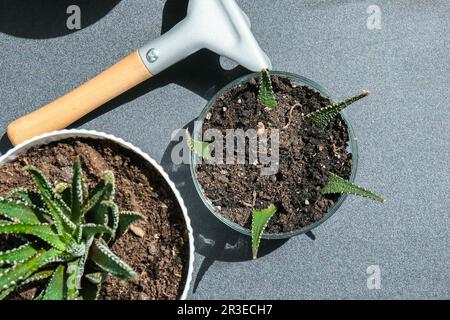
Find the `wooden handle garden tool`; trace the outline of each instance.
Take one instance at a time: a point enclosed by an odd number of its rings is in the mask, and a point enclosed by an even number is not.
[[[263,69],[271,69],[271,61],[259,46],[250,29],[250,21],[234,0],[190,0],[186,18],[160,37],[150,42],[86,83],[47,105],[11,123],[7,129],[8,137],[14,146],[37,135],[65,128],[102,105],[181,60],[201,49],[206,48],[237,62],[252,71],[259,71]]]

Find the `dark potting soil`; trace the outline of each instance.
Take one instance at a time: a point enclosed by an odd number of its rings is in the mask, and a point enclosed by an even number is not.
[[[134,224],[127,233],[112,245],[112,250],[135,270],[140,275],[138,279],[126,282],[109,277],[102,287],[100,299],[121,299],[125,300],[144,299],[175,299],[180,297],[187,277],[189,254],[188,232],[178,203],[170,188],[160,174],[142,158],[114,143],[92,139],[69,139],[33,148],[15,160],[0,167],[0,195],[4,196],[17,187],[35,188],[30,175],[23,170],[26,165],[32,164],[42,170],[52,183],[71,181],[73,159],[80,155],[90,189],[96,184],[105,170],[112,170],[116,178],[116,194],[115,201],[121,210],[137,211],[146,215],[147,219]],[[31,299],[39,286],[33,285],[12,295],[10,299]],[[9,248],[17,242],[14,238],[3,236],[0,240],[0,251]]]
[[[347,179],[351,175],[352,156],[347,150],[349,136],[346,124],[339,114],[325,129],[319,129],[311,121],[303,119],[302,116],[329,104],[330,100],[306,86],[296,85],[284,77],[272,76],[273,87],[278,103],[277,109],[271,111],[263,107],[257,100],[259,79],[254,79],[247,83],[236,86],[217,99],[204,121],[203,132],[212,128],[221,130],[225,138],[225,129],[265,129],[270,137],[270,130],[279,129],[279,171],[272,175],[260,175],[262,164],[248,162],[248,149],[245,164],[215,164],[204,161],[196,167],[199,181],[206,195],[221,214],[228,219],[246,228],[251,228],[252,208],[263,209],[273,204],[279,209],[267,226],[266,233],[288,232],[299,229],[321,220],[338,199],[340,195],[324,195],[321,190],[327,184],[329,171]],[[224,143],[223,154],[226,155],[226,144]]]

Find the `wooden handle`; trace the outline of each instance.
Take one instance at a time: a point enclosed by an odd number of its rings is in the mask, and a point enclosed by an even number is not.
[[[34,136],[53,131],[63,129],[97,108],[135,86],[152,76],[142,61],[137,50],[94,78],[55,101],[27,115],[14,121],[8,126],[7,131],[8,136],[12,144],[16,145]]]

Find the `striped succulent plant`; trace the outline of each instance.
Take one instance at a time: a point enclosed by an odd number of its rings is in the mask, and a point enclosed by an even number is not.
[[[20,240],[23,244],[11,250],[0,252],[0,299],[4,299],[21,287],[37,281],[48,279],[45,288],[34,297],[37,300],[53,300],[96,299],[99,293],[101,284],[109,274],[124,280],[137,277],[137,273],[110,250],[109,246],[126,232],[130,224],[144,217],[138,212],[120,212],[118,206],[114,203],[115,187],[114,174],[110,171],[105,172],[96,186],[89,192],[79,158],[73,164],[73,176],[71,184],[60,183],[53,187],[40,171],[32,165],[26,168],[33,178],[37,191],[21,189],[15,190],[6,198],[0,198],[0,234],[12,236]]]

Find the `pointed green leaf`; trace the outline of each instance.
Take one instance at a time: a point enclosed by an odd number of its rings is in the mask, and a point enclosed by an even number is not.
[[[270,220],[276,212],[278,210],[273,204],[266,209],[260,211],[253,208],[252,215],[252,247],[253,259],[256,259],[262,235]]]
[[[351,104],[369,95],[369,91],[364,91],[360,94],[345,100],[328,106],[315,111],[305,116],[306,118],[311,120],[320,128],[325,128],[334,117],[339,114],[339,112]]]
[[[28,224],[38,224],[41,222],[39,218],[31,206],[19,200],[6,199],[0,198],[0,215],[13,220],[13,221],[20,222]]]
[[[6,264],[13,264],[22,263],[37,254],[38,250],[37,245],[28,243],[16,248],[11,250],[0,252],[0,266]]]
[[[6,290],[11,287],[17,285],[21,281],[31,276],[35,272],[39,269],[43,267],[47,264],[47,260],[54,256],[58,255],[60,252],[54,249],[51,249],[47,251],[41,250],[34,256],[23,263],[15,266],[11,268],[4,272],[0,278],[0,290]]]
[[[94,188],[89,195],[89,199],[86,205],[83,210],[85,213],[93,209],[97,206],[103,201],[113,201],[115,194],[115,177],[113,171],[106,171],[98,183]]]
[[[139,220],[145,220],[145,216],[140,213],[136,212],[128,211],[123,211],[125,212],[120,212],[119,217],[119,225],[116,234],[116,239],[120,238],[123,234],[125,234],[131,224]]]
[[[275,94],[273,90],[271,78],[269,72],[265,69],[261,71],[260,80],[258,99],[259,101],[263,106],[273,110],[277,108],[277,103]]]
[[[36,225],[24,224],[16,224],[12,223],[10,224],[0,225],[0,234],[23,234],[35,236],[41,239],[49,244],[54,247],[62,251],[66,249],[65,243],[61,241],[59,236],[56,234],[51,226],[47,224]]]
[[[99,240],[95,239],[92,247],[91,254],[90,258],[100,269],[122,279],[135,278],[139,275],[127,264],[118,257],[105,245]]]
[[[32,190],[28,190],[23,188],[19,188],[15,190],[10,194],[10,197],[19,199],[20,200],[31,206],[34,205],[34,206],[42,209],[46,207],[39,193]]]
[[[42,298],[44,300],[64,300],[66,296],[65,289],[65,269],[66,269],[65,265],[59,265],[53,274],[48,284],[44,294]]]
[[[106,236],[108,240],[115,235],[117,229],[119,224],[119,209],[117,205],[115,203],[111,202],[102,202],[99,206],[103,209],[99,211],[106,213],[108,216],[108,222],[109,228],[113,231],[110,236]]]
[[[53,274],[54,270],[44,270],[46,271],[37,272],[35,273],[31,276],[22,281],[19,281],[19,284],[15,286],[12,286],[5,290],[0,290],[0,300],[2,300],[8,297],[11,293],[15,291],[21,287],[29,284],[35,282],[48,278]]]
[[[67,183],[60,183],[55,186],[55,190],[56,196],[58,196],[69,208],[72,206],[72,202],[71,185]]]
[[[212,143],[208,142],[196,141],[198,140],[193,139],[188,131],[186,131],[187,139],[187,144],[191,151],[199,156],[204,159],[209,160],[211,159],[211,148],[213,145]]]
[[[85,275],[86,280],[93,284],[101,284],[104,278],[105,274],[104,272],[93,272],[95,273],[90,273]]]
[[[84,200],[83,193],[83,189],[82,172],[80,159],[76,158],[74,162],[73,168],[72,193],[72,219],[74,223],[79,224],[81,220],[82,212],[82,208]]]
[[[112,235],[113,234],[113,230],[107,226],[94,224],[95,223],[89,223],[87,224],[83,224],[82,226],[83,238],[86,239],[99,235],[106,234]]]
[[[77,279],[78,279],[78,266],[81,260],[81,258],[80,258],[68,263],[68,264],[66,276],[67,278],[66,284],[67,282],[67,300],[75,300],[78,298],[79,294],[80,285]]]
[[[65,232],[73,232],[74,226],[70,221],[70,220],[65,214],[69,214],[71,210],[67,206],[60,198],[56,196],[52,186],[47,180],[40,170],[33,166],[28,166],[27,169],[28,171],[33,177],[36,185],[44,202],[48,208],[57,229],[59,235],[61,235]]]
[[[68,276],[67,283],[67,300],[77,300],[80,296],[80,289],[82,288],[81,284],[82,278],[85,272],[86,263],[90,252],[90,248],[95,238],[91,237],[85,241],[85,252],[83,256],[69,263],[67,271]]]
[[[356,185],[351,182],[340,177],[330,172],[329,180],[326,186],[322,190],[324,194],[331,194],[335,193],[342,194],[342,193],[355,195],[369,198],[373,200],[381,202],[385,202],[385,200],[379,195],[373,192]]]
[[[4,300],[6,298],[18,288],[16,286],[12,286],[4,290],[0,290],[0,300]]]

